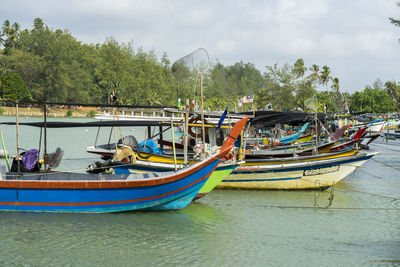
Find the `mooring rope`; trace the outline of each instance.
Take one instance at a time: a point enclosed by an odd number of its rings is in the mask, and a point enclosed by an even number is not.
[[[252,205],[252,207],[274,208],[287,209],[314,209],[335,210],[379,210],[396,211],[400,210],[400,208],[394,208],[366,207],[329,207],[329,209],[325,208],[326,207],[306,206],[300,206],[280,205]],[[223,206],[221,205],[228,206],[233,206],[233,204],[231,203],[226,203],[222,204],[218,203],[212,203],[212,205],[219,206]]]
[[[355,192],[363,194],[366,194],[378,197],[390,199],[395,200],[400,200],[400,198],[393,197],[389,196],[383,195],[367,192],[354,189],[340,188],[337,187],[337,190],[339,190],[351,192]]]
[[[394,166],[391,165],[379,160],[372,158],[371,158],[372,160],[388,167],[392,168],[396,170],[399,170],[400,172],[400,168],[398,168]]]

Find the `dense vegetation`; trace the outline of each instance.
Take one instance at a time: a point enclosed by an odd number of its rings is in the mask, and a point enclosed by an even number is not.
[[[173,73],[170,61],[165,53],[159,60],[152,51],[146,52],[139,48],[134,48],[132,43],[120,44],[113,38],[109,38],[102,44],[86,44],[77,40],[66,30],[52,30],[39,18],[35,18],[32,29],[21,30],[18,23],[11,24],[8,20],[4,21],[0,34],[1,47],[0,64],[0,98],[8,100],[28,100],[54,102],[110,104],[110,94],[115,91],[122,105],[176,105],[178,99],[199,99],[199,75],[177,75]],[[329,67],[313,65],[306,67],[302,59],[298,59],[293,65],[288,64],[267,66],[262,74],[253,64],[241,62],[228,66],[213,61],[203,78],[205,102],[206,108],[220,109],[228,105],[232,111],[237,104],[239,97],[254,94],[255,106],[260,109],[271,103],[274,110],[304,110],[309,111],[315,108],[319,111],[336,112],[347,110],[355,112],[392,112],[398,110],[400,98],[400,84],[390,80],[384,84],[378,80],[371,86],[367,86],[363,91],[352,94],[342,93],[339,86],[339,79],[332,77]],[[242,109],[251,109],[248,103]]]

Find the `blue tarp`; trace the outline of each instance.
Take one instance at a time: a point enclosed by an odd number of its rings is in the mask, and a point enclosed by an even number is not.
[[[142,151],[147,153],[160,154],[160,155],[164,153],[163,152],[161,149],[159,149],[157,145],[153,140],[150,139],[139,143],[138,145],[139,151]],[[150,150],[149,148],[151,148],[151,152]]]

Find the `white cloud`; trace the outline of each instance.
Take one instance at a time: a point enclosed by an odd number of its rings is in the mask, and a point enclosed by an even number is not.
[[[209,51],[211,58],[218,58],[222,64],[232,64],[241,60],[254,63],[260,70],[264,71],[264,66],[275,62],[292,64],[298,58],[304,58],[307,64],[328,65],[341,80],[342,88],[361,89],[373,77],[381,77],[382,80],[395,78],[400,81],[399,72],[400,45],[397,41],[400,37],[400,28],[390,24],[388,17],[399,17],[400,8],[392,1],[371,0],[367,2],[360,0],[349,1],[307,0],[235,0],[231,1],[159,0],[85,0],[57,1],[43,0],[35,1],[13,0],[13,6],[23,6],[24,10],[18,10],[0,1],[0,17],[20,22],[23,27],[31,28],[34,17],[40,17],[53,28],[69,29],[79,40],[90,43],[100,43],[105,41],[107,37],[113,36],[120,42],[133,41],[135,48],[142,47],[146,50],[154,49],[159,57],[165,51],[172,61],[202,46]]]

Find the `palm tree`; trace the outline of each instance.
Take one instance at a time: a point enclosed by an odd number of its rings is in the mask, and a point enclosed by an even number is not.
[[[331,85],[331,89],[335,92],[339,92],[339,78],[335,77],[336,78],[331,78],[333,84]]]
[[[10,24],[9,20],[5,20],[3,23],[2,30],[3,30],[3,34],[6,35],[9,33],[10,28]]]
[[[5,35],[6,39],[2,39],[2,42],[5,48],[4,53],[5,54],[7,54],[9,49],[15,47],[17,41],[20,33],[20,26],[17,22],[12,25],[11,26],[9,20],[5,20],[2,27],[3,35],[4,37]]]
[[[322,70],[320,74],[320,78],[319,83],[323,85],[327,86],[328,83],[331,78],[330,73],[330,69],[329,67],[325,65]]]
[[[397,86],[396,82],[392,81],[387,81],[385,84],[385,88],[387,92],[395,102],[396,104],[396,112],[398,109],[400,97],[400,82]]]
[[[319,81],[320,79],[319,70],[319,66],[315,64],[313,64],[309,69],[312,73],[306,78],[310,79],[313,83],[315,81]]]
[[[19,36],[20,32],[20,25],[18,23],[14,23],[11,28],[11,30],[9,34],[9,37],[10,41],[9,41],[11,46],[14,47],[17,40]]]
[[[304,62],[303,59],[299,58],[294,64],[293,72],[296,76],[296,78],[300,78],[304,76],[305,72],[308,69],[304,66]]]

